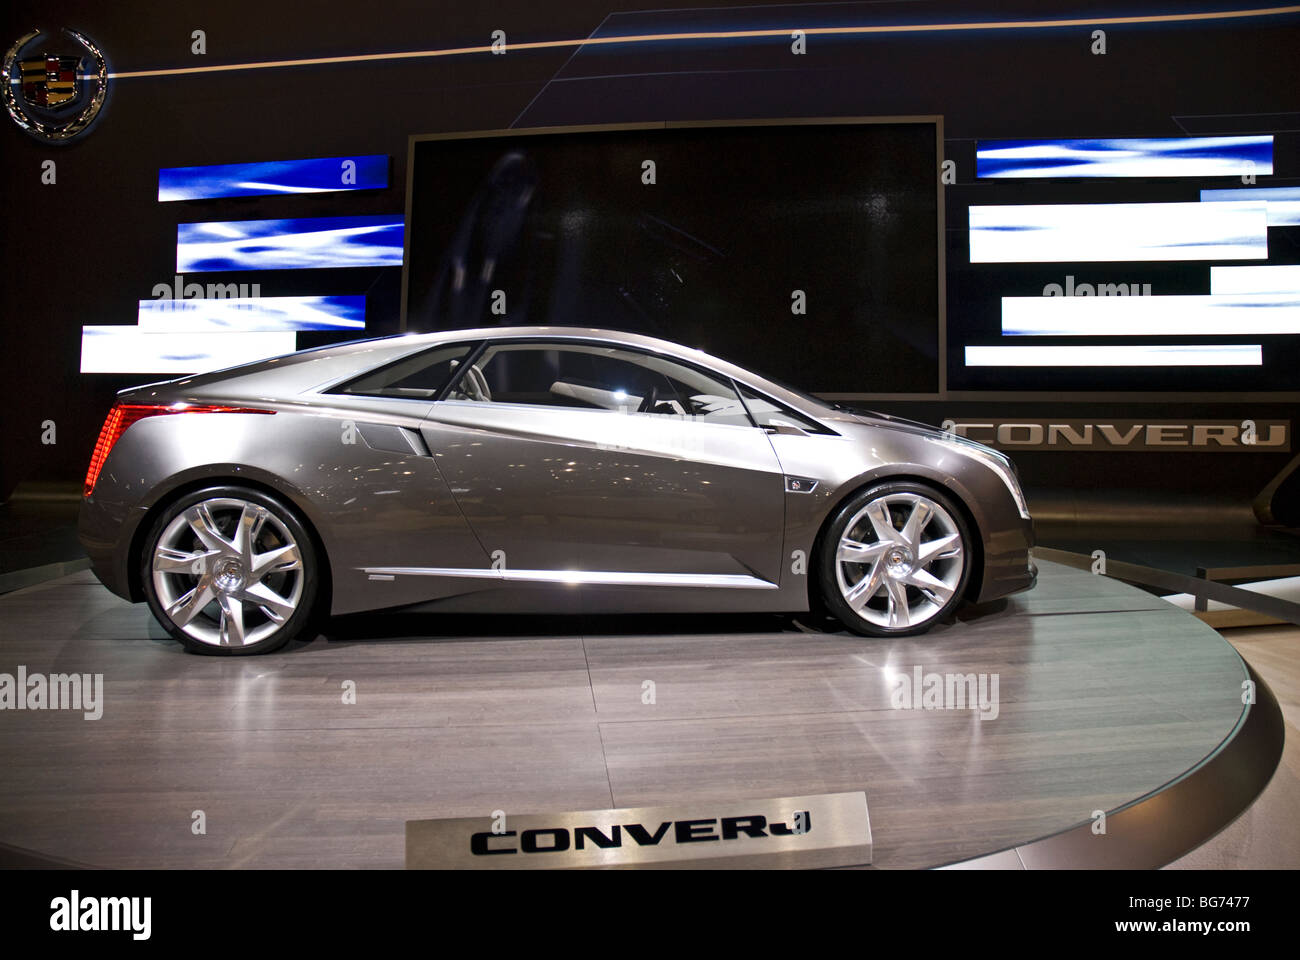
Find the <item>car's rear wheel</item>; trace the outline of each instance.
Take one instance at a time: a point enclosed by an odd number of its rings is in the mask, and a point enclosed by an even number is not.
[[[167,506],[156,519],[147,536],[141,560],[141,576],[150,610],[168,632],[192,652],[219,655],[259,655],[279,648],[311,627],[320,578],[317,552],[307,531],[293,510],[275,498],[255,490],[234,486],[222,486],[196,491]]]
[[[870,487],[853,497],[838,510],[822,539],[819,573],[823,600],[830,613],[852,631],[869,636],[909,635],[922,632],[949,614],[960,603],[970,575],[972,544],[968,523],[949,498],[931,487],[911,482],[887,482]]]

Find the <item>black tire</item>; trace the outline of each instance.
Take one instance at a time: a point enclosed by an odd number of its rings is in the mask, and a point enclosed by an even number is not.
[[[163,627],[191,653],[221,656],[257,655],[271,652],[314,630],[322,575],[320,554],[298,513],[281,500],[257,490],[236,485],[218,485],[191,492],[168,505],[156,517],[144,539],[139,561],[141,581],[149,608]],[[252,549],[248,554],[211,550],[210,544],[223,541],[238,547],[235,529],[246,515],[251,517]],[[204,582],[210,599],[183,623],[184,609],[174,618],[166,612],[169,603],[175,607]],[[203,541],[197,529],[182,518],[192,508],[205,509],[219,536]],[[275,558],[263,573],[248,570],[247,557]],[[167,569],[154,570],[156,556]],[[291,613],[282,603],[292,598]],[[176,566],[194,560],[187,568]],[[298,567],[293,568],[295,549]]]
[[[970,526],[949,495],[929,485],[906,481],[876,483],[849,498],[831,518],[819,543],[819,553],[816,560],[821,603],[827,612],[851,631],[864,636],[913,636],[950,617],[962,601],[976,556]],[[905,577],[892,577],[887,571],[892,557],[882,556],[881,586],[869,592],[861,613],[847,601],[842,583],[870,588],[869,576],[876,561],[861,564],[846,562],[842,572],[836,554],[851,523],[855,529],[853,540],[873,549],[880,541],[869,518],[863,518],[864,509],[880,500],[900,537],[906,528],[899,525],[898,508],[905,507],[910,498],[920,498],[942,510],[942,533],[945,538],[954,534],[960,538],[960,567],[953,567],[958,561],[941,553],[927,564],[909,565],[904,555],[892,569],[923,570],[950,592],[947,596],[936,587],[911,585]],[[907,624],[891,624],[890,610],[896,605],[909,609]],[[893,604],[889,594],[900,587],[909,599],[907,603]],[[928,524],[941,518],[935,510],[920,530],[929,532]],[[856,534],[870,526],[871,540]],[[923,617],[909,613],[913,602]]]

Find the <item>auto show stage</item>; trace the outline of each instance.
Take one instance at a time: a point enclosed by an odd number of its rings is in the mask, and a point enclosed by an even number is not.
[[[1068,846],[1072,866],[1158,866],[1209,838],[1253,800],[1276,766],[1282,733],[1273,695],[1260,683],[1249,707],[1250,671],[1226,640],[1189,614],[1133,586],[1052,563],[1042,563],[1037,587],[997,609],[905,639],[878,640],[812,630],[785,616],[479,617],[391,614],[333,620],[323,636],[267,657],[223,658],[189,655],[157,626],[145,605],[127,604],[84,571],[0,596],[0,674],[103,674],[98,720],[81,710],[5,709],[0,720],[0,864],[111,867],[402,868],[406,820],[578,810],[856,791],[867,793],[876,867],[1055,866],[1052,847]],[[973,703],[923,696],[932,675],[972,677]]]

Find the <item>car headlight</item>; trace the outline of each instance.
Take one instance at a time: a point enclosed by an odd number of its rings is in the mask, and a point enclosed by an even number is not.
[[[1002,481],[1011,495],[1022,518],[1028,520],[1032,519],[1012,461],[1001,452],[964,438],[953,437],[942,439],[938,441],[980,461],[987,465]]]

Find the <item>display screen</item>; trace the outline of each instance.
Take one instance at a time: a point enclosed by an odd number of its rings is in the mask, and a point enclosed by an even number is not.
[[[357,156],[164,168],[159,171],[158,201],[165,202],[235,197],[330,192],[384,188],[388,186],[388,155],[380,154]]]
[[[176,270],[181,273],[214,271],[269,270],[387,266],[400,266],[402,262],[403,223],[400,215],[383,215],[265,220],[217,221],[178,224]]]
[[[139,302],[138,323],[145,332],[178,334],[197,333],[289,331],[363,331],[365,326],[366,295],[343,296],[269,297],[194,299],[152,299]]]
[[[1214,137],[980,141],[977,150],[977,177],[982,178],[1056,178],[1171,177],[1265,175],[1273,173],[1273,137],[1269,135]]]
[[[840,123],[675,127],[456,138],[417,138],[413,141],[405,325],[412,332],[503,325],[553,325],[609,328],[644,333],[697,347],[812,391],[852,393],[933,392],[938,389],[940,300],[936,125],[931,122]]]
[[[954,391],[1295,391],[1300,360],[1300,268],[1295,231],[1300,221],[1300,190],[1292,185],[1261,185],[1254,178],[1295,169],[1298,139],[1288,135],[1259,134],[1250,136],[1153,139],[979,142],[977,184],[958,182],[947,190],[947,385]]]
[[[1300,226],[1300,187],[1265,187],[1262,188],[1201,189],[1200,196],[1201,202],[1236,202],[1249,200],[1262,201],[1265,205],[1268,226]]]
[[[82,327],[80,373],[182,374],[214,370],[290,353],[296,349],[296,334],[293,330],[260,332],[226,331],[215,333],[152,333],[137,325],[87,325]]]
[[[969,207],[971,263],[1085,262],[1231,260],[1265,260],[1268,256],[1268,215],[1265,201],[1231,202],[1064,204],[1022,204]]]

